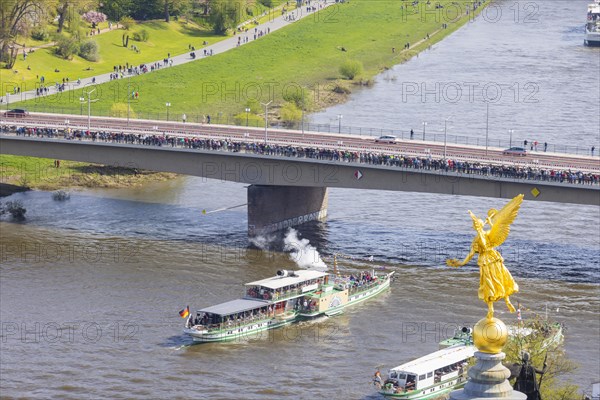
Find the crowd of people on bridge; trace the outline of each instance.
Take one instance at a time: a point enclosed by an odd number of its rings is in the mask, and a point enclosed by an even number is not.
[[[125,144],[193,149],[213,151],[226,151],[280,157],[289,157],[383,166],[407,169],[418,169],[422,170],[513,179],[595,185],[600,185],[600,173],[584,171],[573,168],[547,168],[535,165],[497,164],[448,158],[435,158],[430,155],[420,156],[398,153],[367,151],[354,151],[338,149],[331,147],[308,147],[259,142],[247,140],[227,138],[211,138],[182,134],[178,135],[158,134],[140,134],[105,131],[91,131],[66,128],[62,129],[39,127],[12,127],[5,125],[0,128],[1,133],[15,133],[19,136],[73,140],[84,140]]]

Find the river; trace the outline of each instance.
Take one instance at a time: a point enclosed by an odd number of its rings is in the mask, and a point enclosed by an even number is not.
[[[250,249],[246,235],[246,207],[204,215],[200,212],[247,203],[245,185],[188,177],[137,188],[74,191],[68,201],[56,202],[45,192],[18,193],[2,200],[21,200],[28,210],[25,223],[0,222],[0,292],[1,348],[0,383],[2,397],[55,398],[346,399],[377,398],[369,380],[376,367],[389,368],[436,349],[438,341],[452,334],[453,327],[473,323],[485,315],[485,306],[477,299],[478,269],[473,263],[458,270],[444,267],[444,258],[465,256],[473,236],[468,209],[483,216],[489,207],[501,208],[505,200],[443,195],[373,191],[331,190],[327,222],[298,227],[330,264],[334,251],[361,259],[373,256],[374,262],[341,260],[342,269],[384,266],[397,271],[398,278],[389,292],[333,318],[276,330],[255,339],[222,344],[193,345],[181,332],[183,321],[177,312],[189,304],[192,310],[242,296],[242,284],[272,275],[280,268],[293,269],[295,264],[285,253]],[[541,23],[535,26],[500,21],[494,25],[479,19],[420,56],[392,70],[394,74],[426,72],[440,80],[460,78],[439,74],[468,71],[483,82],[493,78],[488,65],[504,53],[502,73],[510,67],[515,74],[499,78],[504,82],[521,82],[521,74],[550,82],[559,74],[562,82],[553,88],[560,96],[557,101],[540,86],[537,112],[521,102],[490,106],[490,131],[504,133],[500,110],[514,122],[515,136],[531,123],[540,125],[538,141],[589,143],[597,138],[598,116],[593,109],[598,91],[598,51],[582,47],[582,29],[586,1],[543,1],[538,3]],[[582,366],[569,377],[586,390],[600,375],[600,320],[600,248],[598,207],[525,202],[501,251],[522,291],[512,299],[528,309],[548,313],[567,327],[565,344],[568,356]],[[481,131],[470,122],[483,119],[484,107],[480,103],[451,105],[402,103],[397,95],[391,99],[406,108],[406,127],[453,112],[457,131],[478,135]],[[358,124],[395,124],[384,111],[392,94],[380,87],[395,84],[381,76],[374,87],[356,94],[345,106],[348,111],[328,110],[329,115],[353,115]],[[522,42],[538,41],[539,56],[527,57],[525,50],[509,51]],[[497,315],[508,323],[516,320],[499,302]],[[559,134],[566,125],[575,127],[567,140]],[[360,101],[373,106],[370,114],[355,104]],[[480,54],[479,58],[458,55],[462,52]],[[474,48],[491,50],[485,56]],[[455,51],[453,62],[446,60]]]
[[[524,140],[531,142],[549,143],[548,151],[563,150],[567,145],[569,151],[589,154],[590,146],[600,147],[600,81],[597,74],[600,69],[600,48],[583,47],[584,25],[588,1],[545,0],[535,1],[494,1],[476,19],[418,56],[379,75],[373,87],[359,90],[347,102],[310,116],[313,124],[331,124],[334,131],[339,129],[338,115],[342,116],[342,131],[358,132],[358,127],[392,129],[408,138],[408,132],[413,128],[415,140],[421,140],[425,131],[425,139],[443,141],[445,120],[450,117],[446,125],[448,141],[484,145],[488,126],[488,145],[508,147],[512,130],[512,146],[523,145]],[[369,133],[370,129],[363,129],[361,133]],[[489,125],[487,120],[489,103]]]

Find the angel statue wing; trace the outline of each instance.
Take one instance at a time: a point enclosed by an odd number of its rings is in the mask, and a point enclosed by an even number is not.
[[[491,210],[487,220],[491,220],[491,228],[488,234],[488,243],[493,247],[500,246],[506,239],[510,231],[510,226],[515,219],[522,203],[524,196],[523,194],[519,194],[503,207],[500,211]]]

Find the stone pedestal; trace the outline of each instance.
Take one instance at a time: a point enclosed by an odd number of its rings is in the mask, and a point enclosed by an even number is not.
[[[526,400],[526,395],[513,389],[508,381],[511,372],[501,364],[505,357],[504,353],[491,354],[480,352],[476,352],[475,357],[477,361],[476,365],[470,368],[468,372],[469,380],[464,388],[452,392],[450,396],[450,400],[493,400],[497,399],[512,400]]]

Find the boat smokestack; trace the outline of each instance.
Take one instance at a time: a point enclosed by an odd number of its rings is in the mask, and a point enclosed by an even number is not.
[[[277,272],[277,276],[282,277],[286,277],[290,275],[290,273],[286,270],[278,270]]]

